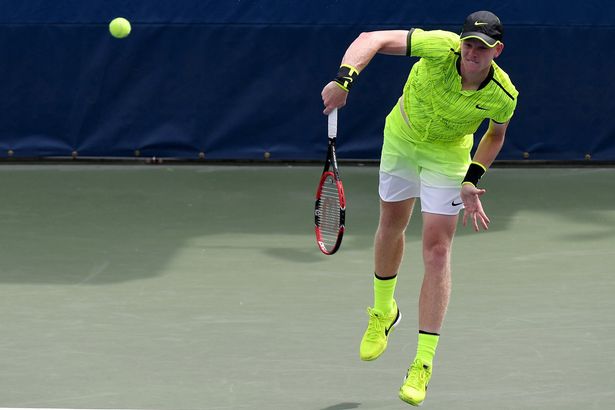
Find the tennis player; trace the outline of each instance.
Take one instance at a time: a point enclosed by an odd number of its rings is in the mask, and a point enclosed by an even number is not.
[[[375,360],[385,351],[390,333],[400,320],[401,315],[394,298],[396,282],[404,250],[404,236],[416,198],[420,198],[423,222],[422,245],[424,268],[424,276],[419,298],[419,328],[417,352],[399,392],[400,399],[412,405],[420,405],[424,400],[432,373],[434,357],[451,292],[451,247],[460,210],[464,208],[463,225],[469,220],[475,231],[488,228],[490,221],[483,209],[480,198],[486,190],[477,188],[478,181],[495,159],[503,144],[507,128],[516,106],[518,93],[507,75],[494,61],[503,52],[503,27],[498,17],[489,11],[478,11],[467,16],[460,35],[441,30],[425,31],[421,29],[382,31],[363,33],[345,51],[337,77],[321,90],[326,114],[346,104],[348,93],[359,74],[377,53],[421,57],[413,66],[403,89],[403,94],[386,119],[379,177],[380,217],[374,243],[375,252],[374,306],[368,309],[369,323],[360,345],[361,360]],[[473,134],[484,120],[489,120],[489,125],[472,159]]]

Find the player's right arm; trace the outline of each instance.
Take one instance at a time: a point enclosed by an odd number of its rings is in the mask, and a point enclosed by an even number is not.
[[[365,32],[360,34],[351,44],[346,51],[342,59],[341,65],[352,67],[359,72],[363,70],[377,53],[392,55],[406,55],[407,51],[408,30],[391,30],[385,31]],[[331,81],[322,90],[321,94],[325,108],[323,112],[327,116],[333,109],[343,107],[346,103],[348,91],[344,89],[335,81]]]

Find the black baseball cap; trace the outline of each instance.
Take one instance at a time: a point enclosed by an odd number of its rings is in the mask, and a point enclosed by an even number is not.
[[[478,11],[469,15],[466,19],[460,37],[461,40],[472,38],[479,39],[489,47],[493,47],[503,40],[503,26],[498,17],[494,14],[488,11]]]

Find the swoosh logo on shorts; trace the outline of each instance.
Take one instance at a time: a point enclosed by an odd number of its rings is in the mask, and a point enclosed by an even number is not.
[[[457,206],[462,205],[463,202],[455,203],[454,199],[451,204],[453,206]]]

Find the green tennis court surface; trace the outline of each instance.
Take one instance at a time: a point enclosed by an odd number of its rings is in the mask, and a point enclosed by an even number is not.
[[[357,348],[367,322],[366,308],[372,301],[372,240],[377,221],[377,168],[341,166],[348,201],[347,230],[341,250],[330,258],[319,253],[313,238],[313,198],[321,167],[1,165],[2,193],[0,209],[0,408],[143,409],[300,409],[323,410],[411,408],[397,399],[397,392],[416,346],[416,306],[421,277],[420,246],[420,216],[416,210],[408,232],[407,251],[396,294],[404,318],[389,342],[388,351],[375,362],[360,362]],[[493,225],[487,234],[459,227],[453,258],[453,295],[438,351],[425,409],[610,409],[615,398],[615,168],[508,169],[490,170],[482,185],[489,190],[482,201]]]

